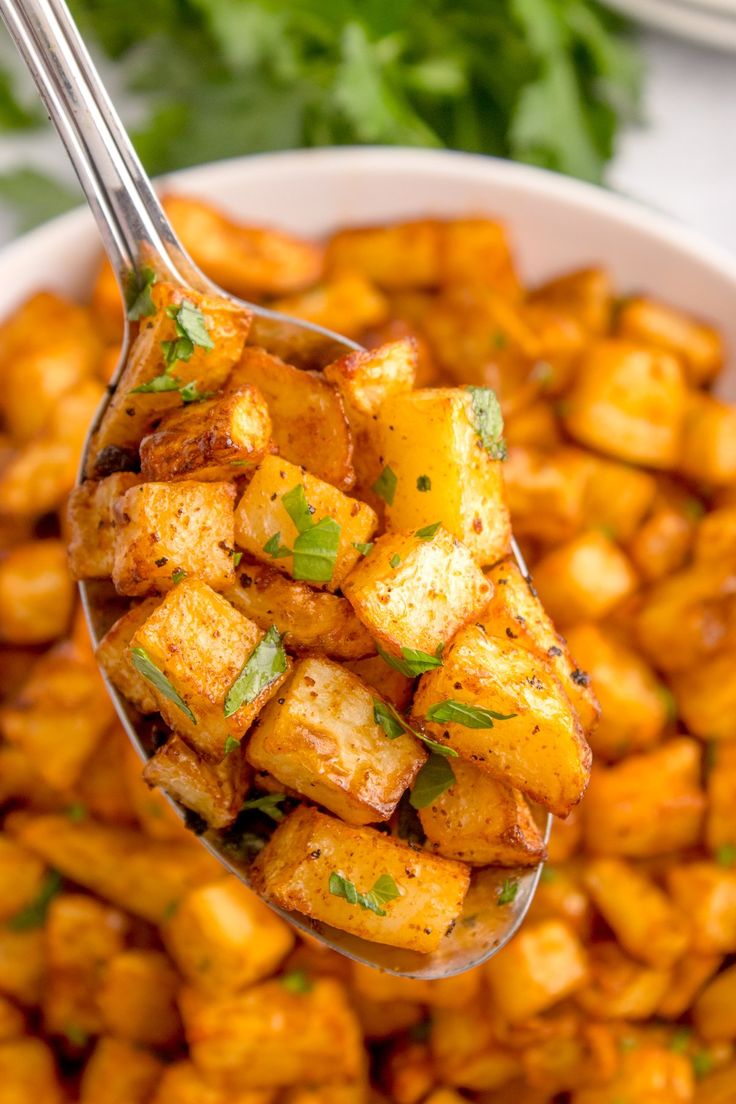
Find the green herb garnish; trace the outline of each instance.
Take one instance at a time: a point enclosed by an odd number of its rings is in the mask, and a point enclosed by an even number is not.
[[[180,388],[180,394],[184,404],[187,405],[207,400],[215,396],[216,392],[199,392],[197,381],[191,381]]]
[[[127,275],[125,297],[127,317],[133,322],[155,314],[156,308],[151,295],[151,289],[157,280],[157,275],[153,269],[147,266],[139,270],[131,270]]]
[[[182,698],[169,680],[153,662],[144,648],[134,646],[131,650],[131,658],[133,665],[140,675],[152,684],[162,695],[178,707],[193,724],[197,724],[196,718],[191,709]]]
[[[281,539],[281,534],[277,531],[264,545],[262,550],[275,559],[287,557],[292,555],[292,550],[280,543]]]
[[[313,518],[314,510],[307,501],[304,487],[300,484],[282,496],[281,500],[299,534],[294,541],[292,573],[296,580],[317,583],[325,583],[331,581],[337,557],[341,527],[333,518],[325,517],[314,524]]]
[[[180,568],[173,571],[171,577],[175,586],[182,581],[187,575],[186,570]]]
[[[367,556],[372,550],[374,546],[374,542],[352,542],[352,546],[363,556]]]
[[[736,843],[729,842],[718,847],[715,852],[715,858],[717,863],[722,866],[728,868],[736,865]]]
[[[411,806],[416,809],[423,809],[432,803],[456,782],[455,774],[447,758],[439,754],[433,753],[419,771],[411,789],[410,802]]]
[[[384,651],[380,645],[376,643],[377,651],[387,664],[400,672],[409,678],[413,678],[425,672],[442,666],[442,660],[441,655],[430,655],[420,650],[401,647],[402,658],[398,659]]]
[[[705,1077],[712,1069],[714,1064],[712,1055],[709,1052],[701,1050],[691,1055],[691,1062],[695,1079],[699,1080]]]
[[[6,921],[6,925],[9,930],[16,932],[28,931],[39,928],[44,925],[50,904],[54,897],[60,892],[62,884],[62,878],[58,871],[50,870],[45,876],[37,896],[34,900]]]
[[[502,906],[511,903],[515,900],[518,892],[519,884],[517,879],[505,878],[497,897],[497,905]]]
[[[74,801],[66,808],[65,812],[68,819],[73,823],[79,823],[85,820],[89,814],[87,808],[81,801]]]
[[[313,525],[314,508],[309,505],[303,485],[299,484],[288,492],[281,496],[281,501],[299,533],[303,533]]]
[[[233,553],[233,564],[234,568],[237,568],[242,560],[243,556],[243,551],[238,551]]]
[[[372,490],[384,501],[389,505],[393,504],[397,483],[397,477],[393,470],[389,466],[385,466],[380,475],[372,487]]]
[[[417,478],[416,485],[418,492],[427,492],[431,490],[431,479],[427,474],[422,474]]]
[[[176,339],[161,343],[165,362],[169,367],[178,361],[186,361],[190,360],[196,346],[208,350],[214,348],[214,344],[207,330],[204,314],[189,300],[185,299],[178,305],[171,305],[166,310],[167,316],[175,321]]]
[[[684,1054],[688,1050],[692,1037],[692,1033],[690,1029],[686,1027],[679,1027],[675,1032],[669,1042],[669,1049],[675,1053]]]
[[[232,736],[228,735],[225,740],[224,747],[224,753],[223,757],[227,757],[234,751],[238,750],[240,746],[239,741]]]
[[[394,554],[391,558],[389,562],[390,566],[394,569],[398,567],[401,562],[401,558],[398,554]]]
[[[313,988],[313,982],[307,971],[301,968],[291,970],[279,979],[284,988],[290,993],[300,995],[309,993]]]
[[[242,806],[242,810],[247,810],[260,811],[276,822],[283,820],[284,814],[279,806],[286,800],[286,794],[273,794],[269,793],[258,797],[246,800]]]
[[[471,394],[471,406],[473,426],[482,444],[493,460],[504,460],[507,456],[507,451],[503,436],[503,416],[499,402],[493,390],[485,387],[468,386],[466,390]]]
[[[287,670],[287,657],[282,643],[283,637],[273,625],[265,634],[248,658],[235,681],[227,692],[224,703],[224,716],[231,717],[242,705],[251,703],[273,682]]]
[[[473,729],[490,729],[494,727],[494,721],[501,721],[514,718],[516,714],[505,715],[497,712],[455,700],[449,699],[431,706],[427,711],[426,716],[428,720],[439,723],[455,723]]]
[[[428,541],[433,538],[441,526],[441,522],[437,522],[426,526],[416,531],[415,536],[423,541]]]
[[[388,874],[381,875],[374,884],[371,890],[366,893],[360,893],[352,882],[336,871],[330,875],[328,886],[330,893],[338,897],[343,897],[351,904],[356,904],[363,908],[371,911],[380,916],[385,916],[386,912],[381,906],[400,896],[399,890],[393,877]]]
[[[392,704],[374,698],[374,719],[383,729],[386,736],[392,740],[405,733],[409,733],[422,742],[434,753],[446,757],[457,757],[458,753],[453,748],[435,741],[421,731],[414,728],[403,718]]]

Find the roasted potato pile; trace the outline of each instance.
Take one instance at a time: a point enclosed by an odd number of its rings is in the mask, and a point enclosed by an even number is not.
[[[249,342],[250,316],[219,300],[189,295],[144,272],[126,305],[140,329],[116,395],[98,432],[85,484],[72,490],[83,435],[115,362],[122,315],[110,270],[103,266],[87,306],[40,292],[0,327],[0,693],[0,1100],[9,1104],[556,1104],[724,1104],[736,1099],[736,507],[736,410],[710,393],[725,357],[717,331],[646,294],[618,300],[603,268],[524,288],[502,225],[478,218],[342,230],[322,245],[235,223],[206,204],[177,195],[168,208],[193,256],[226,288],[357,337],[369,350],[306,373]],[[538,895],[521,933],[486,966],[440,983],[394,978],[351,963],[296,934],[203,850],[163,797],[163,789],[189,811],[190,822],[229,832],[250,849],[255,883],[274,901],[376,941],[431,953],[461,914],[469,881],[483,865],[507,867],[498,908],[512,901],[519,870],[546,859],[537,810],[557,814]],[[110,579],[128,606],[93,656],[75,600],[73,578]],[[96,664],[142,714],[155,716],[158,748],[144,770],[118,727]],[[512,525],[535,576],[535,594],[509,556]]]

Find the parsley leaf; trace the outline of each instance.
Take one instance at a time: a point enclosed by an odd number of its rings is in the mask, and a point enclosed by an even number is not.
[[[308,993],[313,989],[313,982],[307,971],[301,968],[296,968],[283,975],[279,980],[283,986],[289,993],[301,995]]]
[[[392,740],[405,733],[409,733],[422,742],[435,754],[445,757],[457,757],[457,751],[451,747],[437,742],[426,735],[420,730],[414,728],[403,718],[392,704],[374,698],[374,719],[383,729],[386,736]]]
[[[242,806],[242,810],[253,810],[262,812],[276,822],[280,822],[284,817],[284,813],[279,807],[286,799],[286,794],[273,794],[269,793],[258,797],[246,800]]]
[[[180,395],[185,405],[203,401],[213,397],[217,392],[200,392],[197,381],[191,381],[180,388]]]
[[[178,391],[182,388],[182,381],[177,377],[167,372],[163,372],[149,381],[143,383],[129,391],[129,394],[145,393],[158,393]]]
[[[224,747],[224,753],[223,758],[227,757],[234,751],[238,750],[240,746],[239,741],[233,737],[228,735],[225,740]]]
[[[380,475],[372,487],[372,490],[384,501],[389,505],[393,505],[397,484],[397,477],[393,470],[389,466],[385,466]]]
[[[401,562],[401,558],[398,554],[394,554],[391,558],[389,562],[390,566],[394,569],[398,567]]]
[[[73,823],[79,823],[85,820],[88,815],[87,807],[81,801],[74,801],[66,808],[65,812],[68,819]]]
[[[294,542],[292,574],[295,580],[317,583],[328,583],[332,578],[338,554],[341,526],[331,517],[324,517],[314,525],[299,534]]]
[[[440,723],[456,723],[468,728],[477,729],[489,729],[494,727],[494,721],[513,719],[517,714],[506,715],[451,699],[448,700],[434,704],[428,710],[426,716],[428,720]]]
[[[725,843],[718,847],[715,853],[715,858],[717,863],[722,866],[728,868],[736,865],[736,843]]]
[[[175,586],[179,584],[187,575],[186,569],[179,568],[172,572],[171,578]]]
[[[157,282],[157,275],[153,269],[147,266],[139,270],[132,270],[128,273],[125,296],[127,316],[131,321],[136,321],[154,314],[156,310],[151,294],[151,287]]]
[[[292,555],[292,550],[287,547],[280,544],[281,535],[278,531],[264,544],[263,551],[270,555],[274,559],[287,557]]]
[[[504,460],[507,456],[507,451],[503,436],[503,417],[500,405],[494,391],[485,387],[468,386],[466,390],[471,394],[472,424],[482,444],[493,460]]]
[[[402,658],[399,659],[387,653],[376,643],[377,651],[387,664],[411,679],[425,672],[442,666],[441,655],[432,656],[420,650],[401,647]]]
[[[386,916],[386,911],[381,906],[399,897],[400,893],[395,881],[391,875],[383,874],[376,881],[371,890],[366,893],[359,892],[354,884],[338,872],[333,872],[330,876],[328,886],[330,894],[344,898],[351,904],[357,904],[362,908],[373,912],[379,916]]]
[[[413,808],[418,810],[427,807],[449,788],[454,784],[456,780],[454,772],[446,757],[439,754],[433,753],[418,772],[411,790],[410,803]]]
[[[61,875],[55,870],[50,870],[46,875],[41,885],[38,895],[34,900],[8,919],[5,924],[11,931],[20,932],[39,928],[44,925],[49,906],[54,897],[60,892],[62,884]]]
[[[431,490],[431,479],[427,474],[422,474],[417,478],[416,485],[418,492],[427,492]]]
[[[282,641],[282,636],[273,625],[265,634],[245,663],[240,673],[226,694],[224,704],[224,716],[231,717],[242,705],[251,703],[273,682],[287,670],[287,660]]]
[[[441,526],[441,522],[437,522],[416,530],[415,536],[423,541],[428,541],[433,538]]]
[[[280,497],[281,501],[300,535],[313,526],[313,518],[314,508],[309,505],[303,485],[299,484]]]
[[[134,668],[165,697],[178,707],[193,724],[197,724],[196,718],[191,709],[181,697],[167,677],[157,668],[144,648],[134,646],[131,650],[131,658]]]
[[[497,905],[502,906],[512,903],[515,899],[518,892],[519,884],[517,879],[505,878],[497,897]]]
[[[243,551],[236,551],[233,555],[233,564],[234,568],[238,567],[243,557]]]
[[[368,555],[372,550],[374,546],[374,542],[352,542],[352,546],[363,556]]]

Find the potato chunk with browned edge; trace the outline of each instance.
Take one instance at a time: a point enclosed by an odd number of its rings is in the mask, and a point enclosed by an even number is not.
[[[541,833],[523,796],[518,792],[498,782],[469,763],[458,758],[451,761],[456,782],[430,804],[419,810],[419,817],[431,850],[445,857],[467,862],[473,865],[495,864],[504,866],[535,865],[546,858],[546,851]]]
[[[139,673],[133,664],[129,645],[134,635],[158,606],[160,601],[157,597],[144,600],[134,606],[114,623],[99,643],[95,654],[97,662],[115,688],[144,714],[156,712],[157,708],[157,701],[150,682]]]
[[[717,376],[723,366],[724,348],[722,337],[714,328],[671,306],[655,299],[636,296],[624,300],[617,314],[616,331],[620,336],[665,350],[682,359],[690,386],[697,387],[709,383]]]
[[[222,828],[231,823],[240,811],[249,784],[250,772],[240,747],[232,750],[220,763],[212,764],[201,759],[175,732],[146,764],[143,771],[143,778],[151,785],[159,786],[180,803],[200,816],[213,828]]]
[[[70,571],[76,579],[99,578],[109,577],[113,571],[116,528],[114,509],[117,499],[133,486],[140,482],[140,478],[133,473],[119,472],[99,481],[89,480],[73,489],[68,499],[67,514],[69,529],[69,541],[68,550]]]
[[[199,580],[185,578],[163,601],[136,632],[131,641],[132,649],[143,649],[144,657],[160,671],[174,690],[166,694],[154,684],[154,692],[159,710],[165,721],[206,758],[220,760],[225,754],[227,737],[239,741],[267,700],[275,694],[289,667],[289,661],[284,652],[272,673],[273,677],[251,701],[246,700],[227,717],[224,709],[226,696],[264,636],[260,629],[231,606],[225,599]]]
[[[202,483],[183,481],[176,483],[145,483],[130,489],[118,500],[115,508],[117,530],[112,578],[118,593],[134,596],[144,596],[154,592],[164,593],[176,585],[182,573],[197,577],[219,590],[234,582],[234,514],[235,487],[229,483]]]
[[[355,674],[324,658],[301,659],[288,683],[261,713],[247,745],[247,759],[257,770],[267,770],[285,785],[337,814],[349,824],[363,824],[387,820],[428,756],[418,741],[407,732],[391,740],[376,719],[376,703],[383,705]]]
[[[469,882],[469,870],[465,865],[417,851],[370,828],[353,827],[310,808],[301,807],[283,821],[252,865],[253,886],[281,907],[302,913],[372,941],[426,953],[436,950],[448,929],[460,913]]]
[[[736,482],[736,406],[732,403],[725,403],[710,395],[693,391],[688,397],[680,463],[681,471],[693,481],[718,485],[730,485]]]
[[[638,581],[630,561],[614,542],[601,532],[591,530],[549,552],[534,567],[534,582],[543,606],[556,625],[564,628],[583,620],[596,620],[609,614],[635,591]]]
[[[591,755],[578,719],[561,685],[544,660],[509,640],[489,636],[480,624],[462,628],[444,653],[442,666],[423,675],[413,702],[412,713],[434,739],[453,748],[459,755],[500,781],[523,792],[554,813],[564,817],[583,797],[590,771]],[[466,726],[460,706],[503,715],[484,728]],[[432,719],[432,711],[457,718],[440,722]]]
[[[477,616],[491,597],[492,589],[466,547],[443,527],[431,526],[427,531],[386,533],[344,582],[343,591],[360,619],[385,651],[398,660],[405,659],[407,650],[417,650],[433,657],[438,649],[449,641],[460,627]]]
[[[505,1019],[512,1023],[518,1023],[538,1014],[581,987],[586,981],[588,970],[584,947],[570,926],[563,921],[550,919],[525,926],[503,952],[490,960],[485,967],[494,1005]]]

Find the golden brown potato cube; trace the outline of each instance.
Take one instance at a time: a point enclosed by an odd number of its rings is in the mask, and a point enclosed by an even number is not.
[[[285,1090],[281,1099],[281,1104],[366,1104],[368,1097],[368,1086],[363,1080],[354,1082],[299,1087]]]
[[[245,299],[267,295],[278,295],[308,287],[321,277],[323,265],[323,249],[317,244],[273,228],[248,225],[227,216],[223,211],[197,198],[177,194],[164,197],[164,206],[180,239],[195,261],[216,284]]]
[[[699,505],[696,499],[685,499],[679,502],[666,496],[660,496],[649,515],[628,543],[627,552],[639,576],[648,583],[659,580],[683,567],[689,555],[695,530],[695,520],[689,515],[693,508],[697,509]]]
[[[0,558],[0,642],[21,645],[49,643],[67,631],[73,610],[75,591],[74,584],[68,570],[66,551],[62,540],[46,539],[19,544]]]
[[[119,593],[134,596],[144,596],[153,592],[164,593],[174,588],[183,573],[197,578],[219,590],[234,583],[234,513],[235,486],[230,483],[200,483],[193,481],[181,481],[176,483],[146,483],[133,487],[117,500],[115,508],[116,531],[113,573],[113,581]]]
[[[138,774],[141,767],[140,757],[133,749],[123,729],[116,720],[106,732],[85,764],[84,769],[74,788],[75,801],[71,806],[71,815],[82,817],[88,813],[103,821],[114,824],[134,826],[137,820],[134,805],[129,796],[127,782],[121,786],[121,773],[125,772],[124,761],[128,747],[136,760]]]
[[[148,1051],[129,1041],[106,1035],[99,1039],[83,1071],[79,1089],[79,1104],[98,1104],[103,1100],[108,1104],[148,1104],[165,1067],[161,1060]]]
[[[590,677],[592,688],[601,706],[600,720],[588,736],[594,755],[610,760],[616,760],[631,752],[646,750],[658,742],[667,724],[672,720],[669,693],[656,677],[652,669],[641,656],[595,624],[587,623],[570,628],[567,635],[568,644]]]
[[[33,1037],[24,1037],[0,1043],[0,1082],[3,1088],[3,1097],[7,1104],[63,1104],[65,1097],[58,1077],[53,1051],[43,1040]]]
[[[212,764],[201,759],[184,740],[174,733],[146,764],[143,770],[143,778],[151,785],[160,786],[173,798],[203,818],[211,828],[224,828],[235,819],[242,805],[249,784],[250,772],[240,747],[229,752],[220,763]]]
[[[38,811],[55,811],[59,809],[61,801],[59,793],[45,783],[36,770],[34,762],[21,748],[6,742],[0,742],[0,801],[3,805],[20,798],[24,805]]]
[[[634,1104],[688,1104],[695,1100],[693,1067],[689,1056],[677,1053],[663,1043],[646,1040],[643,1045],[638,1045],[630,1049],[621,1047],[616,1073],[603,1084],[579,1089],[572,1093],[571,1104],[614,1104],[618,1100],[630,1101]],[[705,1100],[697,1096],[698,1104],[705,1104]]]
[[[269,1090],[251,1090],[233,1091],[216,1087],[200,1073],[190,1060],[181,1060],[166,1066],[150,1104],[273,1104],[275,1094]]]
[[[563,865],[546,866],[542,873],[528,916],[530,922],[553,918],[566,921],[583,940],[589,940],[591,932],[593,913],[592,904],[581,880],[581,868],[569,863]],[[565,821],[556,821],[553,825],[566,825]]]
[[[168,951],[187,982],[203,993],[215,997],[237,992],[272,975],[295,944],[293,930],[240,881],[233,876],[195,888],[182,899],[172,917],[165,922],[162,934]]]
[[[648,857],[695,845],[700,837],[705,801],[700,784],[701,748],[695,740],[678,737],[645,754],[635,755],[611,767],[594,770],[583,811],[585,839],[588,849],[595,854],[630,857]]]
[[[300,807],[281,823],[251,868],[255,887],[279,906],[302,913],[369,940],[427,953],[436,950],[448,928],[460,913],[469,882],[469,869],[462,864],[417,851],[370,828],[350,826],[310,808]],[[375,909],[359,902],[366,899]]]
[[[732,677],[736,660],[736,646],[731,644],[714,654],[706,656],[701,663],[687,670],[678,671],[670,676],[670,683],[681,717],[691,733],[706,740],[730,740],[736,738],[736,685]]]
[[[736,1038],[736,966],[733,965],[714,978],[699,995],[693,1007],[693,1016],[696,1029],[700,1037],[707,1041],[732,1040]]]
[[[142,662],[151,661],[173,688],[173,694],[153,686],[158,708],[167,724],[184,736],[199,753],[218,761],[224,757],[227,739],[240,740],[262,707],[277,691],[289,668],[289,659],[280,647],[275,648],[269,682],[256,688],[257,692],[233,711],[225,708],[228,694],[255,650],[263,642],[264,634],[220,595],[197,579],[183,579],[133,635],[131,646],[135,657],[137,648],[143,650]]]
[[[434,287],[440,283],[440,236],[442,224],[435,220],[424,219],[397,223],[386,226],[355,227],[338,231],[330,238],[327,249],[327,264],[329,272],[351,271],[356,270],[364,274],[382,288],[392,291],[413,288]]]
[[[571,384],[580,358],[589,340],[589,336],[582,322],[563,309],[547,303],[526,301],[523,311],[524,320],[530,327],[538,343],[537,362],[532,369],[529,380],[537,385],[539,392],[547,399],[565,394]]]
[[[498,1040],[494,1031],[494,1024],[488,1014],[487,1001],[481,998],[470,1001],[463,1009],[438,1009],[433,1012],[429,1030],[429,1042],[433,1064],[442,1083],[480,1092],[496,1089],[514,1080],[522,1072],[521,1055]]]
[[[550,451],[558,450],[561,444],[560,427],[554,410],[545,400],[540,400],[511,413],[505,419],[504,437],[511,453],[515,447],[534,448]]]
[[[591,335],[599,335],[608,330],[613,303],[613,291],[609,274],[605,269],[592,267],[571,272],[555,278],[535,288],[530,295],[530,301],[534,304],[543,304],[565,311],[578,320]]]
[[[723,961],[723,955],[695,953],[690,949],[685,957],[679,960],[672,969],[668,988],[657,1009],[657,1015],[666,1019],[678,1019],[689,1009],[698,993],[707,981],[717,973]]]
[[[736,1062],[731,1061],[726,1065],[713,1071],[697,1081],[695,1088],[695,1094],[694,1101],[698,1104],[730,1104],[736,1082]]]
[[[89,480],[73,489],[68,499],[67,518],[69,537],[68,553],[70,570],[76,579],[99,578],[109,577],[113,570],[116,527],[114,512],[115,502],[130,488],[141,481],[137,475],[127,472],[117,472],[99,481]]]
[[[736,563],[736,506],[725,506],[707,513],[700,521],[695,532],[693,552],[694,558],[701,562],[717,563],[727,561],[732,564]]]
[[[189,479],[199,481],[226,481],[243,474],[249,466],[255,466],[271,449],[271,422],[266,401],[256,387],[244,384],[236,390],[218,397],[168,412],[154,431],[144,438],[140,446],[141,472],[144,480],[161,481]]]
[[[541,833],[523,796],[480,771],[470,763],[457,759],[451,763],[456,782],[430,804],[419,810],[419,817],[431,851],[444,856],[477,865],[525,866],[537,864],[547,856]]]
[[[139,444],[155,418],[187,401],[190,393],[197,397],[219,390],[239,357],[250,325],[251,315],[245,308],[229,300],[200,294],[159,280],[149,289],[154,313],[141,319],[139,331],[132,345],[126,365],[90,447],[90,475],[103,475],[127,466],[136,457]],[[158,389],[152,382],[161,376],[173,381],[177,389]],[[183,356],[177,357],[178,344],[182,339],[190,343]],[[196,342],[188,337],[190,331],[199,338]]]
[[[246,346],[240,359],[228,379],[227,390],[241,390],[245,387],[255,388],[265,397],[272,424],[273,438],[280,455],[295,465],[304,467],[316,477],[343,490],[349,490],[356,480],[352,461],[353,443],[342,400],[338,392],[317,373],[301,370],[255,346]]]
[[[587,981],[588,971],[585,950],[570,926],[559,920],[549,920],[533,925],[527,924],[502,953],[487,962],[485,970],[495,1008],[508,1022],[517,1023],[546,1010],[558,1001],[579,989]]]
[[[232,1091],[263,1088],[277,1088],[308,1083],[332,1083],[360,1077],[365,1059],[359,1025],[342,986],[332,979],[316,979],[308,992],[294,994],[277,978],[235,994],[225,994],[216,999],[188,989],[182,994],[182,1011],[191,1058],[208,1081]]]
[[[271,456],[263,460],[245,491],[236,509],[235,526],[237,544],[258,560],[298,580],[333,591],[339,589],[345,577],[362,555],[359,546],[369,542],[375,530],[377,520],[374,512],[369,506],[350,498],[334,487],[279,457]]]
[[[708,801],[705,830],[706,843],[711,850],[718,853],[719,849],[736,844],[736,802],[734,798],[736,791],[736,742],[725,741],[717,745],[711,745],[714,755],[706,780],[707,797]]]
[[[609,614],[635,591],[638,581],[630,561],[614,542],[601,532],[591,530],[547,553],[534,567],[534,583],[543,606],[556,625],[563,628],[581,621],[597,620]]]
[[[591,475],[592,459],[590,455],[577,448],[563,448],[551,455],[536,448],[515,446],[509,449],[509,456],[503,467],[504,486],[509,507],[513,529],[517,537],[529,537],[540,540],[546,544],[567,540],[580,531],[584,522],[584,501]]]
[[[590,770],[590,752],[576,714],[556,677],[542,659],[507,639],[488,636],[481,625],[470,625],[459,632],[444,653],[442,666],[423,675],[411,709],[433,739],[448,745],[482,771],[520,791],[556,814],[565,816],[584,794]],[[483,728],[465,726],[466,718],[445,719],[456,715],[458,705],[502,715]],[[443,720],[433,720],[433,711]]]
[[[152,1046],[167,1046],[175,1043],[180,1034],[181,1025],[175,1002],[179,983],[177,975],[166,955],[159,951],[131,948],[120,952],[108,960],[97,996],[105,1031],[119,1038]]]
[[[675,902],[689,918],[691,925],[693,951],[703,954],[730,954],[736,950],[736,869],[702,861],[675,865],[669,868],[666,875],[667,887]]]
[[[367,328],[383,324],[389,318],[389,302],[369,278],[358,271],[346,271],[337,273],[323,283],[300,294],[286,296],[275,301],[273,308],[283,313],[326,328],[350,338],[356,338]]]
[[[565,640],[559,635],[533,589],[513,559],[508,558],[485,573],[493,586],[493,596],[480,618],[489,634],[517,641],[519,646],[528,648],[545,659],[558,679],[575,709],[586,735],[592,730],[598,721],[600,708],[586,671],[577,665]]]
[[[714,328],[667,304],[644,296],[625,299],[617,313],[616,333],[625,338],[663,349],[680,358],[684,364],[689,385],[695,387],[710,383],[719,373],[723,365],[724,355],[723,338]]]
[[[584,868],[583,881],[596,906],[624,949],[632,956],[658,969],[669,969],[686,951],[689,944],[689,930],[686,916],[675,907],[664,892],[645,874],[629,864],[617,859],[592,859]]]
[[[671,469],[680,463],[687,396],[682,367],[677,359],[667,352],[622,339],[608,339],[591,346],[580,365],[573,388],[566,399],[565,427],[576,440],[615,458],[656,468]]]
[[[157,700],[150,683],[137,671],[133,664],[130,649],[131,640],[137,631],[160,604],[160,598],[149,598],[135,605],[125,614],[114,623],[102,639],[96,650],[96,660],[114,687],[118,690],[144,714],[152,713],[157,710]]]
[[[736,406],[721,401],[707,394],[693,392],[688,396],[678,468],[693,481],[718,485],[729,485],[736,482]]]
[[[500,294],[513,299],[519,296],[519,282],[515,270],[506,226],[499,222],[482,217],[448,219],[439,224],[439,282],[443,284],[486,284]]]
[[[344,598],[322,591],[317,591],[307,583],[287,579],[277,571],[253,560],[241,562],[236,571],[237,583],[225,592],[225,596],[238,610],[265,631],[274,624],[284,638],[284,645],[291,650],[322,652],[336,659],[355,659],[374,654],[375,645],[368,631],[357,618],[349,602]]]
[[[143,778],[141,758],[125,734],[121,733],[123,740],[120,750],[119,775],[122,770],[122,796],[133,812],[132,825],[138,827],[149,837],[156,840],[177,843],[187,843],[191,841],[191,836],[182,819],[161,790],[151,788]]]
[[[482,426],[474,394],[466,390],[428,389],[396,396],[383,403],[377,421],[378,445],[384,472],[390,472],[390,494],[385,494],[388,529],[418,528],[440,521],[446,529],[465,544],[480,564],[494,563],[509,551],[510,523],[503,488],[500,435],[485,447],[478,426]]]
[[[21,931],[15,931],[4,925],[0,927],[0,992],[24,1006],[34,1006],[39,1003],[42,993],[46,967],[43,932],[40,927]]]
[[[420,650],[431,661],[441,647],[448,643],[458,629],[479,614],[491,596],[492,590],[467,548],[445,528],[433,526],[425,530],[388,533],[378,539],[373,548],[351,573],[343,585],[343,591],[360,619],[387,654],[404,663],[411,658],[407,653]]]
[[[16,814],[6,825],[16,838],[66,876],[105,899],[153,923],[160,923],[189,889],[219,877],[222,867],[197,843],[176,844],[154,841],[137,831],[95,822],[88,818],[77,824],[64,815],[24,815]]]
[[[413,679],[409,678],[391,666],[380,656],[374,656],[367,658],[348,662],[343,665],[358,676],[362,682],[377,691],[379,696],[393,705],[401,712],[405,712],[411,699],[414,684]]]
[[[0,996],[0,1042],[4,1042],[22,1037],[25,1033],[25,1018],[23,1013],[7,998]]]
[[[410,786],[428,756],[421,745],[409,732],[390,739],[377,719],[376,708],[387,708],[357,676],[337,664],[323,658],[308,658],[298,661],[290,680],[260,714],[247,746],[247,759],[256,769],[268,771],[283,784],[330,810],[352,825],[388,820],[405,790]]]
[[[42,656],[32,668],[28,679],[15,698],[5,704],[0,712],[0,729],[7,740],[22,748],[32,759],[40,776],[50,785],[63,790],[74,784],[83,769],[85,762],[112,721],[114,710],[98,671],[90,662],[79,658],[71,644],[65,643]]]
[[[575,996],[576,1001],[589,1016],[598,1019],[644,1020],[653,1015],[666,991],[670,980],[669,970],[644,965],[629,958],[615,942],[600,942],[592,945],[589,950],[589,960],[590,977],[587,983]]]
[[[481,971],[474,970],[435,980],[417,979],[392,975],[353,960],[350,964],[351,986],[355,993],[371,1001],[385,1005],[397,1001],[421,1002],[437,1009],[462,1009],[478,995],[481,985]]]
[[[0,834],[0,923],[4,923],[36,901],[42,889],[46,875],[44,864],[32,853],[9,837]]]
[[[625,464],[590,456],[591,469],[583,500],[583,507],[586,525],[591,528],[598,528],[617,541],[626,542],[632,538],[651,509],[657,492],[657,481],[653,475]]]

